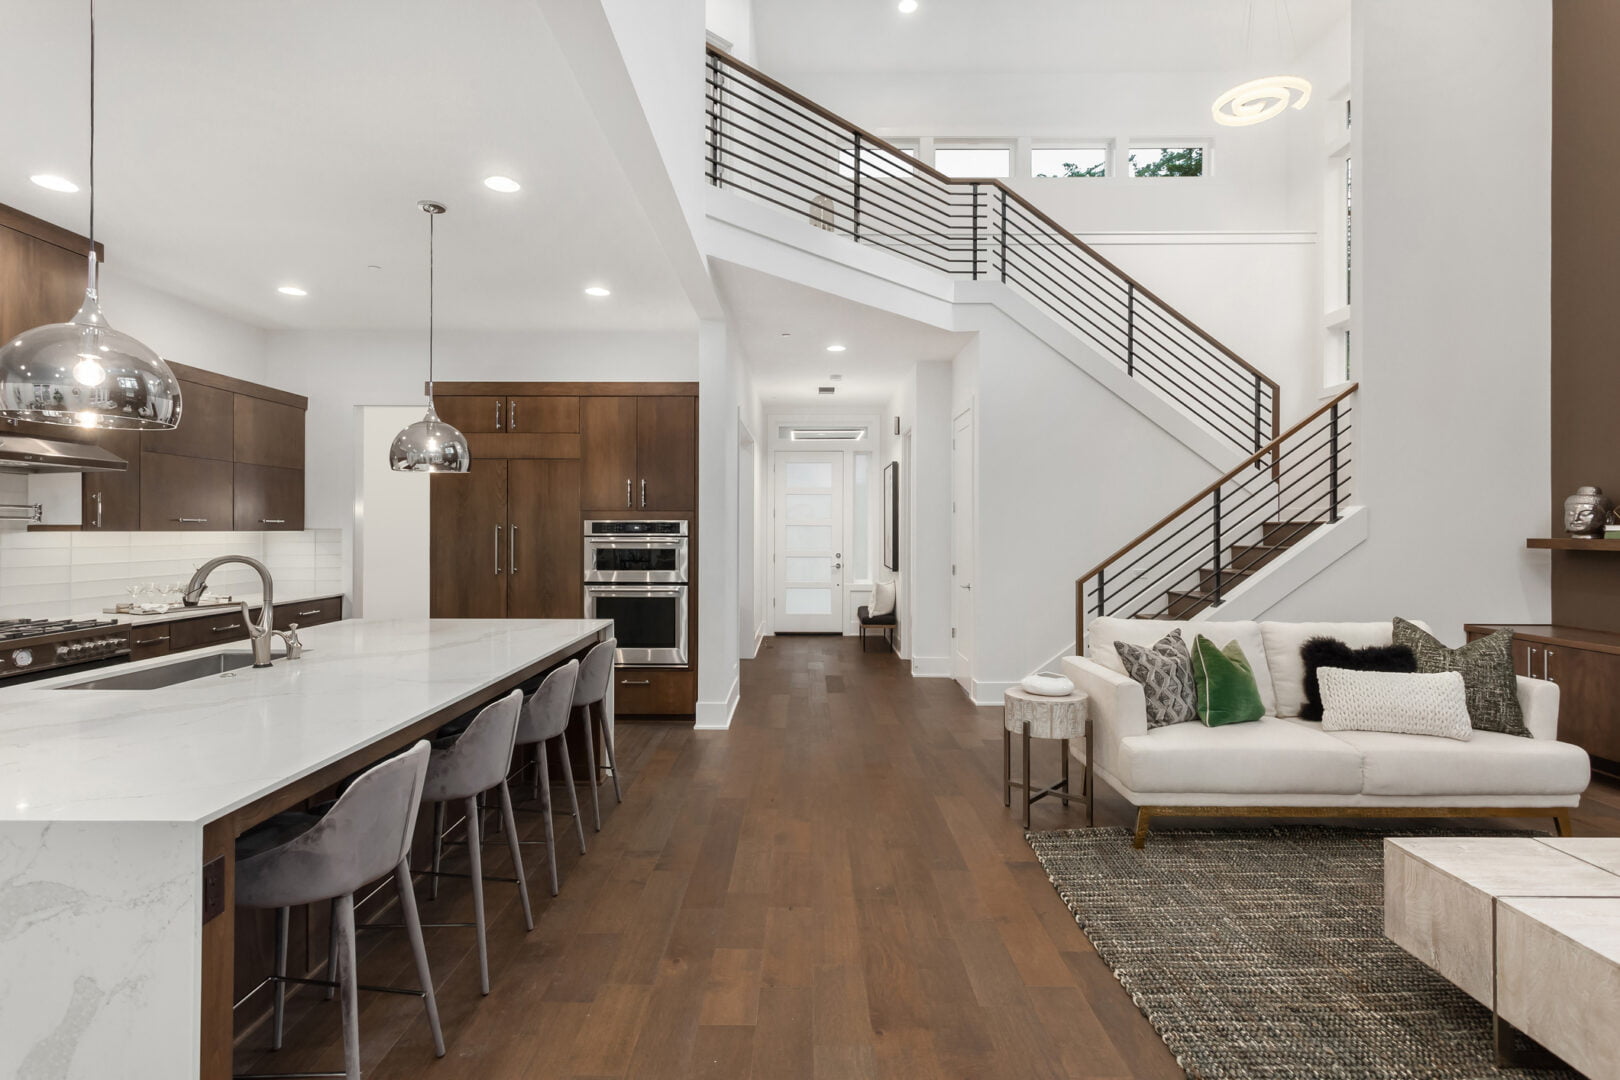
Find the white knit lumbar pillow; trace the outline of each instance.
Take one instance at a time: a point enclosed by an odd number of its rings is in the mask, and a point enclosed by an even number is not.
[[[1322,730],[1374,731],[1435,736],[1468,741],[1472,734],[1463,679],[1459,671],[1424,674],[1354,670],[1325,667],[1318,670],[1323,709]]]

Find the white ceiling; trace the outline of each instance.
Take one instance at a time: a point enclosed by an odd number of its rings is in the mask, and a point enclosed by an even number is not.
[[[733,264],[710,259],[716,282],[748,361],[756,390],[764,404],[880,404],[888,402],[917,361],[950,360],[968,341],[970,334],[947,331]],[[829,344],[844,344],[847,350],[836,354],[825,351]],[[834,395],[818,395],[818,386],[835,386]],[[836,382],[828,377],[834,373],[844,376]]]
[[[939,0],[919,0],[919,10],[910,16],[898,13],[896,0],[754,0],[754,31],[759,62],[766,71],[1093,72],[1220,71],[1278,62],[1296,56],[1349,13],[1349,0]]]
[[[425,323],[427,224],[417,200],[435,198],[450,208],[438,223],[438,317],[442,326],[469,328],[649,329],[691,325],[694,315],[534,0],[448,4],[438,0],[98,0],[97,232],[113,265],[191,299],[271,328],[411,328]],[[8,44],[0,75],[0,201],[83,233],[87,196],[48,192],[27,180],[32,173],[58,173],[85,185],[87,22],[83,0],[0,0],[0,37]],[[481,184],[489,174],[507,174],[525,185],[516,195],[496,195]],[[581,291],[594,282],[610,286],[613,297],[594,301]],[[290,282],[308,289],[306,299],[283,298],[275,289]],[[117,297],[104,298],[116,323]]]

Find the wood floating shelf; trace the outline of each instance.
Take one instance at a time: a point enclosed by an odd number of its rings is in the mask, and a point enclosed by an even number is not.
[[[1614,552],[1620,552],[1620,539],[1585,539],[1569,537],[1558,537],[1554,538],[1529,538],[1526,542],[1527,549],[1576,550]]]

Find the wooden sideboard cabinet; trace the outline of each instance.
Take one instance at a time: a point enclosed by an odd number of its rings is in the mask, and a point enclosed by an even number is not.
[[[1464,628],[1470,641],[1505,627],[1513,631],[1515,669],[1519,675],[1554,682],[1560,687],[1558,739],[1579,745],[1592,756],[1593,770],[1620,779],[1620,634],[1551,624],[1470,624]]]

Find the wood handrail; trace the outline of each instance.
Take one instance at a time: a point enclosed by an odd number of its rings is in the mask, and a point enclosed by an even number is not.
[[[1077,585],[1092,578],[1169,524],[1240,473],[1280,447],[1285,442],[1311,423],[1353,394],[1359,389],[1359,383],[1354,383],[1224,474],[1117,551],[1077,579]]]
[[[1002,192],[1008,199],[1086,254],[1224,356],[1254,376],[1269,389],[1274,403],[1278,396],[1279,384],[1227,347],[1051,217],[999,178],[970,178],[952,177],[906,153],[884,138],[875,135],[710,43],[706,47],[709,56],[737,70],[832,124],[856,135],[904,162],[909,167],[946,184],[987,185]],[[1274,408],[1272,418],[1273,435],[1278,431],[1279,419]]]

